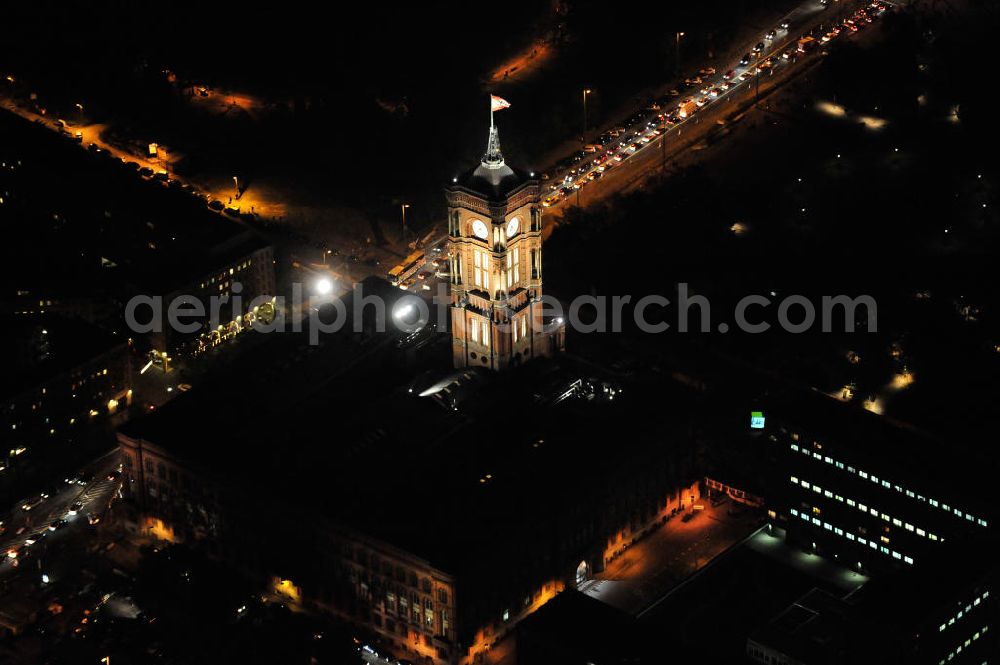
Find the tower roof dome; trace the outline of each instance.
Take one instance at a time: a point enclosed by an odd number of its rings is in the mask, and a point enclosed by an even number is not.
[[[491,125],[486,151],[482,157],[479,165],[457,178],[457,185],[495,201],[503,199],[520,186],[532,179],[529,175],[518,169],[513,168],[505,163],[500,146],[498,130],[496,125]]]

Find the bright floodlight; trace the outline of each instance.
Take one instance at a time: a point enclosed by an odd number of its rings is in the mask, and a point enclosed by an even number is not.
[[[315,287],[316,292],[321,295],[326,295],[330,293],[333,288],[333,283],[329,278],[321,278],[316,282]]]

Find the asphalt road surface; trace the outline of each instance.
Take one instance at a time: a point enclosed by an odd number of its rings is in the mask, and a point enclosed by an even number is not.
[[[0,536],[0,578],[13,573],[33,557],[33,552],[50,543],[63,538],[69,533],[91,528],[90,519],[102,519],[112,501],[118,496],[121,486],[118,450],[113,450],[85,466],[76,477],[93,476],[86,484],[64,482],[49,492],[50,496],[26,511],[23,506],[38,499],[37,495],[23,499],[15,504],[3,518],[3,532]],[[70,507],[77,503],[81,505],[75,514],[70,514]],[[54,528],[50,525],[64,519],[65,523]]]

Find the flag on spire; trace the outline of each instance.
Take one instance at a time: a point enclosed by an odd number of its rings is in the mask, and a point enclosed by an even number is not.
[[[508,108],[511,106],[509,102],[502,98],[492,94],[490,95],[491,107],[491,112],[494,112]]]

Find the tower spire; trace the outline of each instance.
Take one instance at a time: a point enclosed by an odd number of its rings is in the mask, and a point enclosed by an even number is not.
[[[483,166],[490,169],[497,169],[504,166],[504,161],[499,142],[498,129],[492,121],[492,113],[491,116],[491,123],[486,151],[481,160]]]

